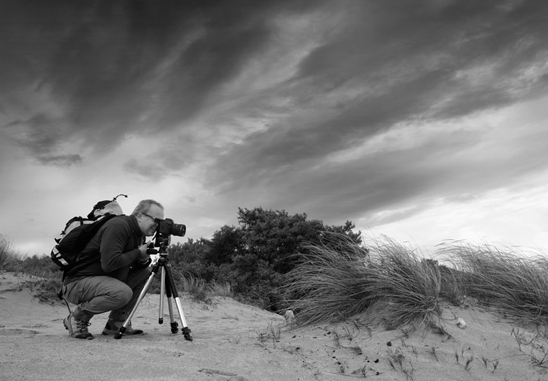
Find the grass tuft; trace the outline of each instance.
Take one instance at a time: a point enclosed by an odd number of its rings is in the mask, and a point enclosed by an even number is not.
[[[297,323],[303,325],[342,321],[359,314],[368,320],[383,323],[388,330],[404,327],[443,327],[440,316],[443,302],[463,306],[466,300],[476,300],[480,303],[491,306],[523,323],[542,325],[548,325],[548,258],[540,255],[534,256],[510,250],[502,250],[488,246],[474,246],[461,243],[445,243],[439,246],[436,256],[449,265],[442,265],[436,260],[422,258],[413,250],[385,237],[376,240],[366,249],[343,237],[337,237],[338,246],[334,248],[328,243],[308,246],[308,252],[300,255],[300,265],[287,276],[286,296],[296,313]]]
[[[439,253],[449,258],[454,268],[458,270],[460,286],[465,290],[467,296],[471,296],[502,311],[506,314],[526,323],[538,324],[542,325],[548,323],[548,279],[546,275],[548,271],[548,258],[538,255],[520,253],[510,249],[502,250],[488,245],[476,246],[459,243],[441,245]]]
[[[301,265],[288,275],[289,282],[286,291],[294,309],[298,311],[298,322],[304,325],[345,320],[354,315],[366,313],[378,316],[390,330],[405,326],[435,323],[441,311],[439,304],[441,285],[441,277],[439,269],[427,261],[421,259],[409,249],[387,238],[375,241],[376,245],[367,249],[356,244],[350,240],[339,237],[338,242],[344,242],[344,246],[334,250],[328,244],[308,246],[309,253],[301,255]]]

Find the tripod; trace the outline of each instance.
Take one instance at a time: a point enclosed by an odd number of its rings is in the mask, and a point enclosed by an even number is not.
[[[182,325],[181,330],[185,340],[192,341],[191,330],[188,328],[182,307],[175,285],[168,256],[166,250],[166,245],[162,242],[158,251],[154,250],[149,253],[160,254],[159,260],[153,265],[152,272],[139,296],[137,301],[129,316],[114,337],[119,340],[125,332],[140,303],[146,294],[157,273],[161,268],[161,287],[159,311],[159,324],[163,324],[164,308],[164,295],[168,296],[167,297],[171,329],[172,333],[178,333],[178,324],[174,317],[172,303],[172,298],[174,299]]]

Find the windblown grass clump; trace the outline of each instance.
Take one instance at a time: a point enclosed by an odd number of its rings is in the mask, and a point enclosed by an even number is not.
[[[499,309],[505,313],[526,322],[540,324],[548,324],[548,259],[540,255],[517,253],[510,249],[503,251],[497,248],[486,245],[476,246],[458,243],[442,245],[439,252],[449,258],[453,267],[459,270],[461,286],[465,291],[467,295],[472,296],[487,304]]]
[[[348,240],[344,241],[345,247],[334,250],[327,245],[308,246],[309,253],[302,255],[302,264],[289,274],[288,279],[287,294],[298,314],[299,323],[303,325],[344,320],[352,316],[366,313],[370,316],[376,316],[391,328],[417,323],[421,324],[433,322],[440,312],[439,302],[441,289],[441,276],[438,267],[421,259],[409,249],[389,239],[376,241],[376,246],[365,249]]]
[[[376,240],[368,250],[348,240],[335,249],[328,244],[309,246],[307,254],[301,254],[301,264],[288,275],[286,295],[297,315],[298,323],[302,325],[340,321],[359,315],[371,322],[382,322],[386,328],[393,329],[405,326],[437,326],[442,312],[442,304],[461,305],[467,296],[525,323],[548,324],[548,259],[541,256],[532,257],[523,253],[504,251],[488,246],[474,246],[458,243],[441,245],[436,254],[450,266],[441,265],[435,260],[422,258],[412,250],[388,238],[384,237]]]
[[[297,310],[301,324],[312,324],[326,321],[341,320],[364,311],[377,300],[374,290],[376,284],[367,277],[364,259],[368,256],[366,250],[355,245],[347,244],[345,250],[335,250],[327,245],[307,246],[308,253],[300,255],[301,264],[287,275],[288,285],[285,291],[288,298],[293,304],[293,308]]]
[[[211,297],[214,296],[222,296],[220,297],[232,296],[230,288],[230,284],[226,283],[224,284],[213,282],[207,283],[204,279],[189,275],[185,277],[182,277],[182,289],[190,294],[195,301],[200,301],[208,303],[211,303]]]
[[[374,280],[376,286],[371,290],[380,300],[368,311],[371,316],[379,315],[387,328],[396,328],[407,325],[413,325],[436,324],[441,311],[440,302],[442,278],[439,268],[435,264],[420,257],[410,249],[385,237],[384,241],[378,240],[371,251],[371,255],[366,266],[367,276]]]
[[[12,252],[10,242],[6,239],[0,235],[0,268],[9,271],[14,271],[15,267],[20,261]]]

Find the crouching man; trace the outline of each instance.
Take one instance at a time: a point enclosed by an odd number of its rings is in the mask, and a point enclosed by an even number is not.
[[[81,339],[93,339],[93,335],[88,330],[91,318],[95,315],[110,311],[109,318],[102,332],[105,335],[113,335],[117,333],[131,312],[151,273],[149,267],[150,257],[147,253],[146,236],[151,236],[155,233],[159,220],[164,220],[164,207],[154,200],[142,200],[129,216],[119,216],[111,219],[105,223],[87,245],[82,254],[84,256],[90,253],[99,253],[96,261],[66,277],[63,286],[63,292],[66,299],[77,306],[63,322],[71,337]],[[144,334],[142,330],[132,328],[130,323],[125,331],[126,335]]]

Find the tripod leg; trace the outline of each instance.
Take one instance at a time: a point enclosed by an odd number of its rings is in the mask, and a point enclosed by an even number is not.
[[[173,333],[177,333],[178,331],[178,324],[175,319],[174,316],[173,308],[172,306],[171,299],[168,299],[168,305],[170,318],[171,332]]]
[[[182,307],[179,297],[177,297],[179,296],[175,297],[176,306],[178,310],[182,323],[182,333],[186,340],[190,341],[194,340],[193,339],[191,335],[191,331],[187,326]]]
[[[153,270],[139,296],[135,305],[127,318],[124,323],[120,328],[118,333],[115,334],[114,339],[120,339],[125,332],[140,303],[146,294],[155,277],[157,269],[153,269]]]
[[[171,331],[173,333],[177,333],[178,331],[178,324],[175,319],[173,311],[172,300],[172,295],[171,286],[169,282],[166,282],[166,293],[169,312]]]
[[[171,270],[171,265],[167,263],[166,267],[166,271],[168,286],[170,290],[171,296],[174,298],[179,315],[182,325],[182,333],[185,339],[189,341],[193,340],[190,329],[188,328],[184,314],[181,302],[176,289],[173,277]]]
[[[164,295],[166,295],[165,282],[165,269],[163,265],[161,268],[161,284],[160,288],[161,290],[160,294],[159,313],[159,318],[158,320],[159,324],[163,324],[164,306]]]

